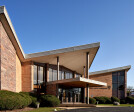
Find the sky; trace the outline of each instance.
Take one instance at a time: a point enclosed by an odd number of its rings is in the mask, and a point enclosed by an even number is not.
[[[100,48],[94,60],[90,69],[90,72],[107,69],[131,65],[131,69],[128,73],[128,78],[127,82],[128,86],[134,86],[134,26],[134,0],[0,0],[0,6],[5,5],[20,42],[23,49],[26,54],[62,48],[80,45],[92,43],[100,42]]]

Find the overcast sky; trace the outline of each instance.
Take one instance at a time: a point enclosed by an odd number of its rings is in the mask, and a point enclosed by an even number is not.
[[[132,66],[131,70],[128,73],[128,85],[134,85],[134,68],[133,70],[134,62],[134,0],[0,0],[0,5],[5,5],[10,17],[19,39],[23,49],[25,53],[31,53],[62,48],[92,43],[100,42],[100,48],[95,58],[90,70],[91,72],[101,70],[130,65]]]

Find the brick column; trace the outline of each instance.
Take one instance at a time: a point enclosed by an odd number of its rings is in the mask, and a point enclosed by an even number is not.
[[[127,71],[125,69],[125,86],[124,90],[125,88],[125,94],[124,92],[125,96],[124,94],[125,98],[127,95]]]

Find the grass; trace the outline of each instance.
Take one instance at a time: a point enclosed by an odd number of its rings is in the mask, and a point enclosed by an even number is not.
[[[134,104],[120,104],[119,106],[127,107],[131,106],[134,107]],[[98,106],[116,106],[118,105],[108,104],[98,104]]]
[[[54,112],[54,109],[57,109],[57,111],[60,110],[64,110],[62,109],[51,107],[40,107],[40,108],[29,111],[26,112]]]
[[[36,109],[29,111],[26,112],[54,112],[54,109],[57,109],[57,112],[59,110],[63,110],[63,109],[51,107],[41,107],[38,109]],[[134,104],[120,104],[119,106],[125,107],[129,107],[130,106],[134,107]],[[105,107],[110,106],[115,106],[117,105],[109,104],[99,104],[96,106],[105,106],[103,107],[107,106]]]

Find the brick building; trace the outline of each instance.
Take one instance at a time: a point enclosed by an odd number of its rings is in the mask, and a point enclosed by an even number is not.
[[[47,94],[51,94],[56,96],[63,102],[85,102],[89,103],[89,100],[85,100],[87,96],[87,98],[97,96],[106,96],[108,97],[115,96],[122,99],[126,96],[127,72],[132,66],[127,66],[106,70],[89,73],[90,67],[95,57],[100,46],[100,43],[95,43],[78,46],[55,50],[49,51],[30,54],[25,54],[20,44],[7,12],[4,6],[1,6],[0,9],[0,90],[7,90],[17,92],[23,91],[26,92],[35,92],[39,94],[42,93]]]

